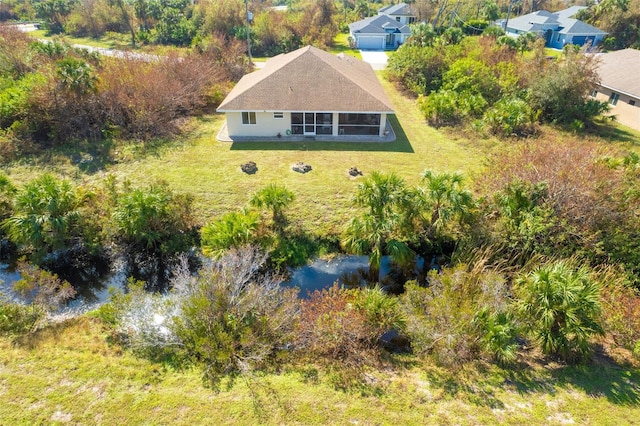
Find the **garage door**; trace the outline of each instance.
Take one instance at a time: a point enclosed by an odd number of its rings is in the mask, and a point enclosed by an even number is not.
[[[594,37],[584,36],[574,36],[571,43],[580,46],[582,46],[588,42],[592,45],[594,41]]]
[[[358,39],[358,48],[363,49],[368,49],[379,50],[383,49],[383,44],[384,38],[380,37],[360,36]]]

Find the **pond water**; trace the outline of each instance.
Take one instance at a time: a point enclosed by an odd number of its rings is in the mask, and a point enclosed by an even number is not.
[[[299,287],[299,297],[306,298],[312,292],[330,287],[337,281],[344,286],[362,286],[366,282],[361,278],[368,269],[368,256],[340,255],[329,260],[317,259],[307,265],[292,270],[288,280],[281,284],[287,287]],[[76,297],[67,305],[72,308],[96,306],[108,302],[111,288],[125,290],[128,275],[125,267],[115,265],[111,269],[96,267],[92,270],[72,271],[60,276],[73,284],[77,291]],[[12,290],[13,283],[20,279],[20,275],[11,265],[0,263],[0,291],[15,301],[21,298]],[[391,279],[390,275],[394,272],[388,256],[384,256],[381,261],[380,280],[384,285]],[[421,258],[417,258],[416,273],[423,268],[424,262]]]
[[[75,298],[68,303],[68,308],[73,308],[88,307],[100,305],[108,301],[110,294],[109,290],[112,286],[117,289],[124,289],[127,278],[125,271],[103,271],[94,269],[90,271],[74,271],[70,275],[64,278],[73,284],[77,292]],[[21,278],[20,273],[16,271],[14,266],[4,263],[0,263],[0,293],[6,295],[10,300],[17,301],[23,300],[13,289],[13,284]]]
[[[364,273],[368,270],[368,256],[342,255],[328,260],[316,259],[308,265],[297,268],[291,272],[290,279],[282,283],[288,287],[299,287],[299,296],[305,298],[314,291],[329,288],[337,281],[342,285],[349,284],[354,285],[353,281],[360,285],[364,285],[364,280],[353,279],[353,276]],[[383,285],[393,270],[390,260],[388,256],[383,256],[381,260],[380,279]],[[416,263],[416,269],[421,270],[424,264],[423,259],[419,257]]]

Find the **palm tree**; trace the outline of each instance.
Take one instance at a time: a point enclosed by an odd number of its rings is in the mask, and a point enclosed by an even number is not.
[[[252,207],[270,209],[272,212],[273,224],[278,227],[286,223],[286,219],[283,210],[293,202],[295,198],[295,194],[282,186],[272,183],[254,194],[249,203]]]
[[[474,205],[473,197],[469,191],[463,188],[463,176],[458,173],[446,173],[436,174],[429,170],[425,170],[422,181],[427,185],[418,188],[417,192],[418,198],[422,211],[427,215],[426,219],[429,237],[433,238],[442,233],[451,223],[456,221],[461,222],[467,217]]]
[[[29,246],[35,253],[36,257],[41,257],[48,252],[65,247],[72,237],[72,228],[80,217],[78,210],[80,202],[74,189],[69,182],[56,180],[53,176],[47,174],[26,184],[16,195],[14,203],[14,214],[3,222],[3,226],[7,231],[9,237],[13,242]]]
[[[187,195],[176,194],[163,182],[151,184],[148,188],[130,189],[119,197],[113,213],[113,218],[117,233],[124,241],[128,248],[134,252],[163,255],[170,255],[187,250],[193,243],[192,231],[193,227],[193,219],[191,214],[192,198]]]
[[[57,62],[57,75],[61,86],[66,89],[79,96],[97,91],[97,83],[98,79],[94,73],[90,65],[83,61],[72,57],[68,57]]]
[[[228,248],[239,248],[244,245],[247,245],[253,242],[259,223],[258,213],[244,212],[232,212],[224,215],[216,221],[204,226],[201,230],[201,246],[205,255],[211,256],[217,258],[221,257]]]
[[[359,186],[354,199],[354,204],[368,209],[359,217],[355,217],[348,223],[343,244],[347,250],[359,254],[369,254],[369,279],[376,283],[379,279],[380,263],[384,252],[389,254],[393,262],[402,265],[407,265],[413,260],[415,255],[406,242],[409,223],[407,212],[411,203],[411,194],[407,189],[403,180],[394,173],[386,175],[375,171]]]
[[[542,266],[518,280],[516,290],[518,298],[516,305],[520,314],[526,322],[534,338],[539,344],[545,354],[557,356],[567,361],[578,361],[589,353],[589,340],[591,336],[604,334],[598,319],[601,308],[599,285],[590,276],[586,266],[575,269],[566,261],[558,261],[551,264]]]

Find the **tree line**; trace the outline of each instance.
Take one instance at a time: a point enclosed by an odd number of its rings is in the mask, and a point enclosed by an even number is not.
[[[248,63],[241,50],[234,50],[234,45],[226,45],[223,53],[213,42],[208,48],[184,56],[140,57],[125,54],[124,58],[105,57],[58,42],[39,42],[12,28],[0,27],[0,140],[4,158],[10,159],[21,153],[77,141],[97,142],[117,138],[139,140],[176,134],[180,118],[200,113],[207,107],[220,101],[226,92],[229,82],[239,79],[248,69]]]
[[[0,4],[0,21],[41,19],[49,33],[98,38],[115,34],[127,37],[132,44],[157,44],[181,46],[193,46],[207,40],[214,34],[230,39],[246,40],[246,14],[244,0],[222,2],[211,0],[192,2],[185,0],[31,0],[25,1],[9,0]],[[329,46],[338,30],[347,32],[348,24],[376,14],[379,9],[390,1],[347,0],[333,1],[282,0],[269,2],[248,1],[248,5],[253,17],[250,37],[258,55],[272,55],[290,51],[306,44],[313,44],[319,47]],[[451,27],[476,35],[491,23],[501,18],[517,16],[543,9],[551,11],[562,9],[566,5],[549,0],[527,0],[514,3],[507,0],[460,1],[441,0],[406,0],[414,9],[418,21],[431,24],[440,35]],[[603,46],[607,49],[618,49],[638,46],[639,35],[637,29],[640,18],[640,7],[637,2],[629,0],[603,0],[580,12],[578,18],[609,33]],[[274,5],[287,6],[287,12],[272,10]]]

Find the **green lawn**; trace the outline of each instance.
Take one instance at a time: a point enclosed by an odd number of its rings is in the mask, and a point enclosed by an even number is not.
[[[605,362],[582,368],[530,361],[528,366],[510,371],[481,363],[453,372],[442,370],[425,361],[406,356],[393,359],[387,368],[367,375],[367,384],[347,392],[334,389],[326,373],[311,366],[295,368],[284,365],[280,373],[259,374],[248,383],[241,380],[232,388],[218,393],[203,387],[198,370],[177,371],[166,366],[141,359],[105,343],[107,336],[98,321],[80,318],[45,329],[29,338],[12,342],[0,336],[0,394],[4,402],[0,405],[0,423],[10,425],[43,424],[92,424],[253,425],[257,424],[274,425],[425,425],[460,424],[550,425],[571,424],[620,425],[633,424],[640,416],[640,375],[638,370]]]

